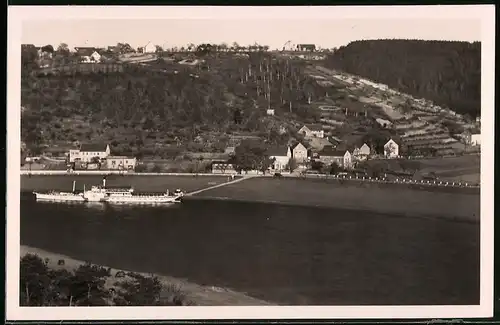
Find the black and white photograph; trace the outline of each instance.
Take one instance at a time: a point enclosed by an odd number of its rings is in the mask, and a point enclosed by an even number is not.
[[[7,319],[215,319],[370,318],[454,318],[493,316],[493,265],[494,5],[460,5],[454,6],[246,7],[15,7],[8,7]]]

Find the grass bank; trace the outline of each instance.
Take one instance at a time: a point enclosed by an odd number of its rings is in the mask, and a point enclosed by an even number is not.
[[[233,306],[238,305],[242,306],[255,305],[271,305],[264,301],[253,298],[241,293],[235,292],[228,289],[210,286],[203,286],[192,283],[185,280],[162,275],[153,274],[157,276],[163,285],[164,289],[163,295],[168,295],[170,292],[166,292],[172,285],[180,288],[181,292],[186,295],[186,299],[199,306]],[[37,255],[43,259],[49,258],[48,266],[52,269],[65,269],[69,271],[74,270],[85,262],[77,260],[70,257],[23,245],[20,246],[20,255],[23,256],[29,253]],[[112,288],[113,284],[116,280],[115,276],[117,272],[125,270],[111,269],[111,275],[106,282],[106,288]],[[64,259],[64,265],[58,265],[58,261]],[[138,273],[149,277],[152,274],[142,273]]]
[[[198,176],[194,175],[170,176],[152,176],[146,175],[135,174],[131,175],[113,175],[105,177],[108,186],[132,186],[138,191],[161,192],[167,189],[172,190],[179,188],[186,192],[190,192],[216,185],[228,182],[228,177],[222,176]],[[33,176],[21,175],[21,191],[67,190],[71,190],[73,181],[76,181],[76,190],[83,190],[84,185],[88,188],[90,185],[102,184],[102,176],[96,175],[31,175]]]
[[[266,202],[362,210],[369,210],[375,212],[413,216],[432,216],[463,219],[473,221],[478,221],[480,212],[480,196],[478,190],[451,189],[431,188],[413,188],[407,185],[379,184],[351,181],[347,181],[342,183],[337,180],[286,178],[279,179],[264,178],[255,178],[205,191],[193,197]]]

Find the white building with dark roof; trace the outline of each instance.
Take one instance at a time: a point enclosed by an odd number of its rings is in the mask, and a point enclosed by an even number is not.
[[[96,157],[100,159],[106,159],[110,154],[110,148],[109,144],[82,144],[79,149],[73,149],[69,151],[69,162],[90,162]]]
[[[352,155],[349,150],[342,150],[336,149],[332,147],[325,147],[318,153],[319,159],[322,163],[326,165],[330,165],[333,163],[337,164],[337,165],[346,169],[351,169],[353,166]]]
[[[304,135],[304,137],[308,138],[313,137],[324,138],[325,134],[323,128],[321,124],[306,124],[300,129],[299,129],[298,133]]]
[[[285,170],[287,167],[291,158],[292,158],[292,152],[290,147],[288,146],[280,146],[276,147],[270,148],[267,151],[269,158],[274,160],[273,164],[270,166],[272,170],[279,171]]]

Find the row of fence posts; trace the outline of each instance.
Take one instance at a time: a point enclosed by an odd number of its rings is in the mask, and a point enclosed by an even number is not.
[[[427,181],[421,180],[420,181],[414,180],[401,179],[396,178],[393,182],[385,179],[381,179],[374,177],[364,177],[366,176],[361,177],[355,176],[356,177],[350,176],[340,176],[334,175],[333,178],[338,179],[345,179],[362,181],[377,182],[385,183],[402,184],[428,185],[429,186],[440,186],[449,187],[447,186],[456,187],[478,187],[479,185],[474,184],[470,184],[466,182],[451,182],[435,181],[425,180]]]

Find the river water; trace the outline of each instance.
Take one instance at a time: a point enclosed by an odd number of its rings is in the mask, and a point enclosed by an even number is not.
[[[27,245],[112,267],[142,272],[150,272],[184,278],[199,284],[226,287],[266,300],[280,304],[337,305],[376,305],[479,304],[479,224],[437,219],[418,218],[334,209],[258,203],[202,200],[191,199],[182,204],[165,207],[140,207],[79,204],[36,203],[31,195],[23,193],[21,197],[21,244]]]

